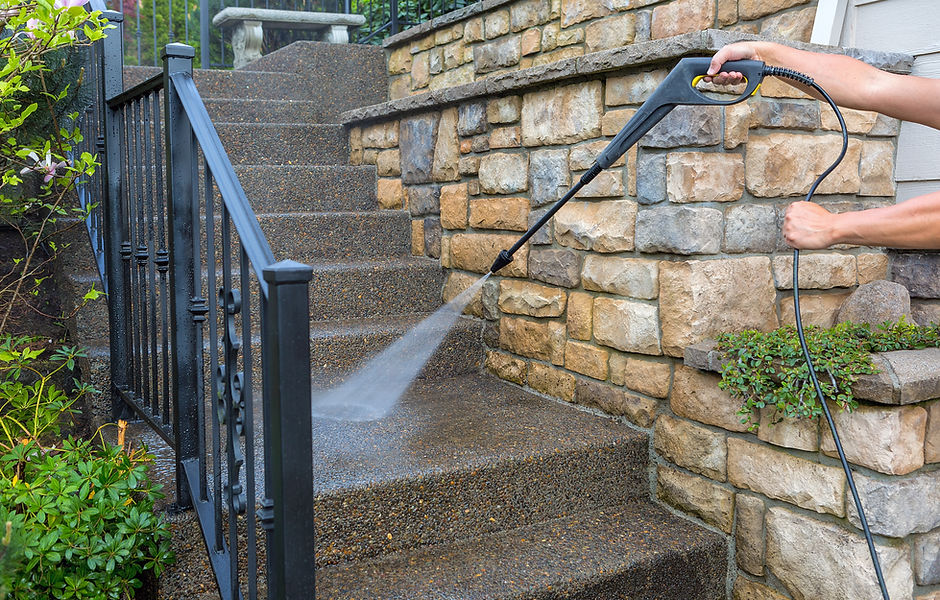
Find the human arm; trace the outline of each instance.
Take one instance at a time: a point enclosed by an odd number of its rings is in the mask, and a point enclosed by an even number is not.
[[[940,80],[885,72],[849,56],[810,52],[771,42],[751,41],[731,44],[724,47],[713,56],[709,70],[712,80],[719,85],[740,81],[741,75],[735,72],[723,73],[720,67],[727,61],[744,59],[759,60],[771,65],[792,69],[811,77],[841,106],[854,109],[875,111],[896,118],[922,124],[940,129]]]
[[[788,207],[783,224],[783,233],[787,243],[796,248],[805,249],[821,249],[837,244],[850,244],[908,249],[940,249],[940,192],[934,192],[893,205],[866,210],[841,213],[832,213],[812,202],[795,202]]]

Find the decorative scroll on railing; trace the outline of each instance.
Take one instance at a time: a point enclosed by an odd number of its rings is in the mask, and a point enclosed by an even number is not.
[[[192,80],[193,47],[172,43],[163,50],[164,72],[125,91],[121,73],[121,30],[90,50],[87,70],[101,90],[82,120],[87,143],[93,142],[103,166],[80,190],[81,201],[92,207],[89,230],[108,289],[114,417],[129,408],[152,426],[175,449],[177,467],[176,504],[181,508],[195,507],[222,598],[257,598],[266,589],[268,598],[312,597],[314,547],[308,291],[312,268],[289,260],[276,263]],[[262,577],[257,568],[259,526],[263,529],[267,563]],[[263,430],[263,465],[256,465],[257,447]],[[121,14],[107,13],[109,20],[120,26]]]

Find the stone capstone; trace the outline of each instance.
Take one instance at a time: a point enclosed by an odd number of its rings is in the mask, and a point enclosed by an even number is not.
[[[881,593],[873,574],[868,547],[863,536],[832,523],[822,522],[781,507],[768,508],[766,520],[767,534],[766,565],[784,585],[794,600],[845,599],[878,598]],[[911,598],[913,594],[913,576],[909,556],[909,549],[875,544],[891,598]]]
[[[623,351],[644,354],[657,355],[661,353],[660,343],[658,310],[656,306],[633,300],[600,297],[595,299],[593,312],[594,328],[594,336],[597,343]]]
[[[600,80],[565,86],[524,94],[521,119],[523,136],[522,143],[526,146],[536,146],[560,144],[567,144],[600,136],[601,129],[601,118],[603,111]]]
[[[722,213],[718,209],[702,207],[676,206],[669,205],[650,208],[640,211],[636,219],[636,247],[638,251],[648,253],[668,253],[685,255],[698,254],[714,254],[719,251],[722,237]]]
[[[706,479],[660,465],[657,469],[657,497],[675,508],[698,517],[707,523],[727,533],[731,533],[733,519],[734,493],[727,489]]]
[[[662,320],[663,351],[670,356],[681,356],[685,347],[724,332],[741,331],[745,329],[772,330],[778,326],[775,306],[776,292],[771,276],[770,261],[768,257],[748,257],[733,259],[705,261],[660,262],[660,308]]]
[[[860,286],[850,294],[843,304],[837,316],[838,322],[848,321],[858,324],[868,324],[873,331],[884,322],[897,322],[902,316],[911,322],[911,303],[909,291],[901,284],[884,280],[877,280]]]
[[[582,250],[593,250],[599,252],[617,252],[633,250],[634,244],[634,226],[637,207],[636,203],[626,200],[612,200],[608,201],[582,202],[573,201],[566,204],[555,215],[554,219],[556,240],[562,245]]]
[[[437,136],[439,117],[437,113],[402,118],[400,128],[399,146],[401,155],[401,170],[403,182],[407,184],[426,183],[430,182],[433,164],[435,143]]]
[[[664,458],[686,469],[718,481],[726,481],[727,452],[725,436],[691,422],[675,418],[664,414],[657,419],[653,437],[655,450]]]

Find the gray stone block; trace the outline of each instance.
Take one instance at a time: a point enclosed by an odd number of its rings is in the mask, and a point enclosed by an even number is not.
[[[646,253],[664,252],[683,255],[700,254],[714,254],[719,251],[722,232],[722,212],[712,208],[695,208],[684,206],[662,206],[639,211],[636,223],[635,246],[638,251]]]
[[[518,64],[521,56],[520,38],[516,36],[511,36],[473,47],[473,59],[475,71],[482,74]]]
[[[547,150],[535,150],[530,153],[529,174],[530,202],[532,206],[540,206],[555,202],[570,184],[570,174],[568,164],[568,149],[549,149]]]
[[[752,114],[756,124],[770,128],[781,128],[805,130],[814,130],[819,128],[820,124],[819,104],[815,103],[810,104],[799,102],[791,102],[771,100],[763,100],[752,104]]]
[[[460,105],[458,109],[458,119],[457,130],[459,135],[464,136],[476,135],[485,132],[487,127],[486,114],[486,100],[475,102]]]
[[[577,251],[566,249],[539,249],[530,250],[528,268],[530,277],[539,281],[568,288],[576,288],[580,283],[580,277],[582,261],[581,257]]]
[[[749,252],[772,253],[776,246],[778,234],[776,212],[773,206],[753,205],[743,205],[730,208],[725,216],[725,232],[724,251],[730,253],[740,253]]]
[[[552,243],[553,237],[554,220],[550,219],[542,228],[535,232],[529,240],[529,244],[534,246],[539,245],[547,245]],[[548,208],[530,212],[528,218],[528,225],[531,227],[548,212]]]
[[[658,124],[651,129],[640,141],[641,147],[668,148],[687,146],[708,146],[715,145],[721,142],[722,134],[722,109],[717,106],[677,106]]]
[[[424,185],[420,186],[408,186],[408,205],[409,211],[412,217],[420,217],[440,214],[440,191],[441,187],[438,185]]]
[[[940,269],[940,253],[918,252],[892,252],[890,256],[890,279],[905,286],[910,293],[910,297],[940,299],[940,277],[936,277]]]
[[[648,205],[655,204],[666,200],[666,155],[649,153],[641,150],[638,155],[637,164],[637,200],[639,204]]]
[[[914,544],[914,568],[916,580],[919,585],[933,585],[940,584],[940,528],[936,531],[915,537]]]
[[[439,217],[426,217],[424,220],[424,236],[425,254],[432,258],[440,258],[441,254],[441,241],[442,229]]]
[[[885,322],[895,322],[904,317],[911,321],[911,305],[910,296],[906,288],[902,284],[881,280],[877,280],[858,287],[844,302],[837,316],[837,322],[849,321],[860,324],[868,324],[873,330]]]
[[[919,350],[907,350],[888,352],[880,354],[888,363],[896,378],[900,391],[898,402],[903,405],[916,403],[940,397],[940,348],[928,348]]]
[[[439,113],[430,113],[402,119],[400,124],[399,143],[401,158],[402,181],[407,184],[422,183],[430,183],[433,163],[434,149],[437,133],[439,118]]]

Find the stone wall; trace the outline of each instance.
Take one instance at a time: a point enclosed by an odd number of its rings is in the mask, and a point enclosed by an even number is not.
[[[791,254],[779,234],[783,212],[838,153],[837,125],[826,107],[779,82],[768,79],[755,99],[729,107],[678,107],[622,158],[578,195],[515,255],[515,261],[489,280],[467,311],[485,323],[486,367],[497,376],[531,390],[621,418],[650,432],[653,442],[652,495],[728,536],[735,551],[733,598],[872,598],[865,542],[857,532],[842,473],[816,423],[780,424],[749,433],[736,416],[737,403],[717,390],[716,376],[685,364],[685,351],[723,331],[772,328],[792,321]],[[346,113],[352,163],[376,165],[380,206],[411,213],[413,254],[435,258],[449,272],[442,298],[447,301],[487,272],[499,249],[507,248],[580,176],[682,55],[706,55],[741,35],[709,30],[587,54]],[[872,516],[895,598],[940,599],[937,516],[938,403],[921,399],[900,407],[873,406],[841,420]],[[871,113],[845,111],[851,137],[847,158],[820,190],[816,200],[836,211],[893,203],[892,173],[898,122]],[[844,247],[802,255],[801,294],[804,322],[831,325],[840,303],[857,285],[886,277],[889,258],[879,249]],[[877,66],[903,71],[911,62],[896,55],[853,52]]]
[[[713,28],[759,34],[763,36],[809,42],[816,8],[814,0],[485,0],[462,10],[454,12],[386,39],[391,100],[463,84],[505,73],[639,42],[668,38],[676,35]]]

